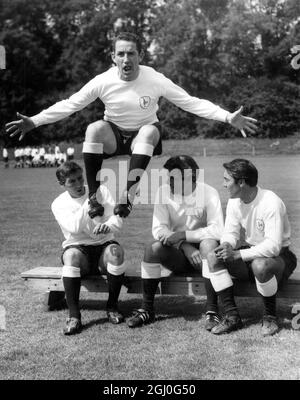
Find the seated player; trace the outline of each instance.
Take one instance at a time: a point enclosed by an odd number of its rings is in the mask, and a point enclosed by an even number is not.
[[[205,286],[207,295],[206,318],[206,329],[211,330],[220,320],[218,315],[217,296],[211,284],[206,259],[206,255],[218,246],[223,228],[223,215],[219,196],[216,190],[198,179],[199,168],[195,160],[188,156],[182,155],[169,158],[163,167],[168,171],[169,183],[161,186],[157,193],[154,208],[152,231],[155,240],[145,247],[144,257],[141,266],[141,270],[143,294],[143,303],[141,309],[136,310],[131,318],[127,321],[129,327],[133,328],[154,321],[155,317],[154,308],[154,297],[163,271],[169,270],[169,273],[176,273],[201,271],[205,279]]]
[[[255,281],[257,289],[262,298],[264,309],[262,323],[262,335],[267,336],[277,333],[279,329],[276,314],[276,295],[279,285],[284,283],[296,267],[296,258],[289,248],[290,242],[290,226],[285,205],[281,199],[272,191],[263,189],[257,186],[258,172],[256,168],[250,161],[243,159],[236,159],[223,165],[225,169],[224,176],[224,186],[228,191],[230,199],[228,200],[224,232],[221,239],[221,245],[208,255],[208,262],[210,270],[211,283],[218,294],[225,310],[225,315],[220,323],[211,330],[213,334],[223,334],[241,328],[243,324],[234,299],[232,276],[239,279]],[[241,227],[245,232],[245,246],[238,243],[241,238]]]
[[[107,303],[107,315],[110,322],[116,324],[124,321],[124,317],[118,310],[118,299],[123,281],[125,269],[124,252],[121,246],[114,239],[114,233],[118,232],[122,226],[122,218],[113,214],[114,202],[111,195],[105,185],[101,185],[101,196],[104,212],[103,217],[98,217],[97,224],[89,216],[88,193],[84,181],[81,167],[73,161],[67,161],[57,168],[56,175],[59,183],[66,191],[59,195],[53,202],[51,206],[52,211],[66,239],[62,244],[63,250],[61,259],[63,264],[62,277],[65,290],[67,304],[69,309],[69,315],[64,331],[64,335],[71,335],[80,332],[82,327],[79,300],[81,278],[88,274],[95,275],[101,271],[107,274],[108,289],[109,295]]]

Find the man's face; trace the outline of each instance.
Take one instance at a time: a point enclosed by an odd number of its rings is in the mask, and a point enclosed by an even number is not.
[[[82,173],[82,171],[77,171],[69,176],[66,180],[64,186],[66,190],[67,190],[71,197],[75,198],[79,198],[85,194],[84,179]]]
[[[225,170],[223,178],[223,186],[227,189],[230,198],[240,198],[241,192],[241,186],[237,183],[235,183],[235,181],[233,177],[229,174],[227,170]]]
[[[169,172],[169,182],[171,190],[173,194],[184,196],[182,197],[189,196],[195,189],[196,185],[193,181],[193,177],[192,170],[185,170],[183,174],[179,169],[175,169]]]
[[[129,41],[122,40],[118,40],[115,44],[115,50],[112,54],[112,58],[118,68],[119,72],[120,79],[127,81],[131,81],[137,78],[139,73],[139,64],[142,59],[142,57],[137,50],[136,43]]]

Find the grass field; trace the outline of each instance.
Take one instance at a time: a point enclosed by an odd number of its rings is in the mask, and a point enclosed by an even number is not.
[[[43,312],[41,305],[43,296],[39,293],[29,291],[20,277],[20,273],[35,266],[59,265],[59,259],[62,236],[50,210],[50,203],[60,192],[60,188],[56,182],[54,169],[5,169],[0,164],[1,195],[0,199],[1,215],[1,279],[0,302],[6,309],[6,330],[0,331],[0,379],[215,379],[300,379],[300,331],[291,329],[291,300],[280,300],[278,308],[282,329],[274,338],[263,338],[260,334],[260,299],[237,299],[246,328],[230,335],[217,337],[205,332],[203,315],[205,299],[179,296],[158,297],[156,304],[158,319],[157,323],[135,330],[130,330],[126,325],[112,326],[107,323],[105,311],[106,294],[82,294],[82,315],[85,328],[81,334],[73,337],[65,337],[61,334],[67,311]],[[261,156],[251,157],[260,172],[260,185],[273,190],[281,196],[288,208],[293,233],[292,248],[300,259],[300,202],[299,155]],[[144,243],[152,237],[150,231],[152,207],[137,205],[117,240],[125,246],[127,259],[137,266],[140,262]],[[166,154],[181,153],[194,154],[199,164],[205,171],[205,181],[219,189],[224,206],[227,200],[225,192],[222,188],[222,162],[233,158],[229,156],[203,158],[194,151],[193,142],[172,142],[165,147]],[[122,293],[121,309],[127,315],[140,304],[140,296]],[[159,168],[167,157],[153,159],[150,166]],[[116,165],[116,161],[107,161],[105,167]]]

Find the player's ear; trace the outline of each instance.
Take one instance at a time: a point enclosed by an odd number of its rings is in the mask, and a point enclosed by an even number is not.
[[[240,187],[244,187],[246,183],[245,184],[245,179],[239,179],[238,183]]]
[[[111,52],[111,58],[114,63],[116,63],[115,60],[115,53],[113,52]]]
[[[139,61],[140,63],[143,59],[145,55],[144,51],[142,49],[139,54]]]
[[[58,180],[57,179],[58,184],[62,187],[64,187],[65,183],[65,182]]]

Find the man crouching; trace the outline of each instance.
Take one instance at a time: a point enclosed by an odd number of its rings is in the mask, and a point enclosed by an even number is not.
[[[279,286],[285,282],[295,269],[297,263],[296,258],[289,248],[290,242],[290,226],[285,205],[281,199],[272,191],[263,189],[257,186],[258,172],[256,168],[250,161],[243,159],[237,159],[224,164],[224,186],[227,190],[230,198],[227,207],[224,232],[221,239],[221,245],[208,255],[211,282],[220,299],[225,311],[225,315],[221,322],[211,330],[212,334],[223,334],[241,328],[243,324],[235,303],[232,277],[242,280],[252,280],[256,285],[257,291],[261,296],[264,308],[262,323],[262,336],[269,336],[277,333],[279,329],[276,314],[276,294]],[[245,232],[245,238],[244,243],[241,242],[241,229]]]
[[[167,183],[160,186],[157,192],[153,215],[152,232],[154,240],[145,246],[144,256],[141,266],[143,297],[142,307],[134,312],[132,317],[126,322],[131,329],[154,321],[155,317],[154,306],[154,299],[160,279],[172,273],[202,272],[204,279],[207,298],[205,328],[209,331],[219,323],[217,296],[210,282],[206,258],[207,254],[218,246],[223,228],[223,216],[221,204],[218,192],[212,187],[203,182],[199,178],[199,166],[191,156],[181,155],[169,158],[164,165],[167,177]]]
[[[65,327],[63,331],[65,335],[72,335],[80,332],[82,328],[81,317],[79,306],[79,301],[81,278],[87,275],[95,275],[100,273],[106,273],[107,277],[109,297],[107,303],[107,315],[110,322],[116,324],[123,322],[125,317],[118,311],[118,299],[122,284],[126,267],[124,261],[124,252],[121,246],[114,239],[114,234],[122,228],[122,219],[118,216],[114,215],[113,210],[115,205],[112,196],[105,186],[101,185],[99,194],[105,213],[94,222],[89,216],[88,192],[84,182],[82,168],[73,161],[68,161],[57,168],[56,175],[59,183],[66,191],[59,195],[53,202],[51,206],[52,211],[66,239],[62,244],[63,250],[61,258],[63,266],[62,277],[69,314]]]

